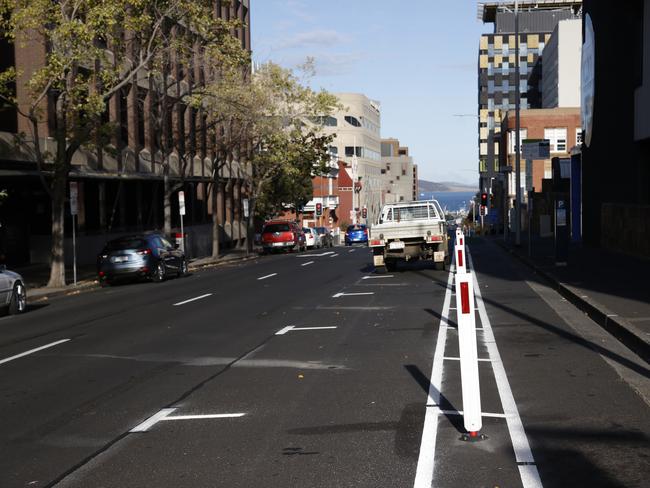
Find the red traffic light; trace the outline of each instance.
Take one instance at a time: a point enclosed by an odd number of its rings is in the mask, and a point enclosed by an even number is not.
[[[316,214],[317,216],[321,216],[322,214],[322,204],[320,203],[316,203]]]
[[[362,218],[367,218],[367,208],[365,207],[363,208],[362,209]]]
[[[488,200],[488,194],[486,193],[482,193],[481,196],[481,205],[483,206],[487,206]]]

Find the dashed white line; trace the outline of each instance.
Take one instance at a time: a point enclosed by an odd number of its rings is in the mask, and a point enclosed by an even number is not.
[[[301,264],[301,266],[306,266],[314,263],[314,261],[311,261]]]
[[[0,360],[0,365],[22,357],[38,352],[42,350],[47,349],[66,342],[70,341],[71,339],[68,338],[50,343],[24,352],[4,359]]]
[[[160,421],[186,420],[205,419],[236,418],[239,418],[245,416],[245,413],[229,413],[225,414],[216,414],[194,415],[186,415],[170,416],[166,416],[160,419]]]
[[[173,306],[178,306],[186,304],[192,302],[208,297],[212,295],[212,293],[207,293],[209,294],[206,294],[196,297],[183,301],[173,304]]]
[[[391,278],[395,276],[393,275],[379,275],[375,276],[365,276],[362,278],[363,280],[374,279]]]
[[[268,275],[267,275],[257,278],[257,280],[263,280],[277,275],[277,273],[273,273]]]
[[[355,249],[352,249],[347,252],[351,253],[355,252]]]
[[[340,254],[337,253],[335,254],[333,254],[329,257],[332,258],[336,257]]]

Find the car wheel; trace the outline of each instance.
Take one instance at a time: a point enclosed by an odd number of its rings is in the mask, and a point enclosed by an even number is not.
[[[152,280],[155,282],[161,282],[165,280],[166,274],[166,270],[163,262],[159,261],[156,265],[152,275]]]
[[[26,310],[27,299],[25,286],[19,280],[14,286],[11,299],[9,306],[9,313],[13,315],[25,312]]]
[[[186,259],[183,259],[181,262],[180,268],[179,270],[178,277],[181,277],[187,275],[188,271],[188,265]]]

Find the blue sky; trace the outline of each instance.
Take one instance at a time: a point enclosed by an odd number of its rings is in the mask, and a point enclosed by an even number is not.
[[[381,137],[395,137],[410,148],[410,153],[418,164],[421,178],[436,181],[456,181],[475,185],[478,178],[477,120],[477,53],[480,33],[491,30],[476,19],[476,0],[419,0],[407,1],[381,0],[251,0],[251,22],[253,55],[256,62],[272,61],[287,67],[296,67],[310,55],[316,59],[317,74],[312,83],[314,87],[336,92],[360,92],[382,103]],[[471,116],[456,117],[457,113]]]

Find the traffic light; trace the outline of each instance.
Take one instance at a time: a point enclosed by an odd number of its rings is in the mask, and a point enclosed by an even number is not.
[[[362,218],[366,219],[367,217],[367,209],[368,208],[364,207],[362,209]]]
[[[322,214],[322,203],[316,203],[316,216],[321,216]]]
[[[488,202],[488,194],[484,192],[484,193],[481,194],[481,206],[487,206]]]
[[[490,194],[490,208],[494,208],[495,206],[495,196],[494,194]]]

